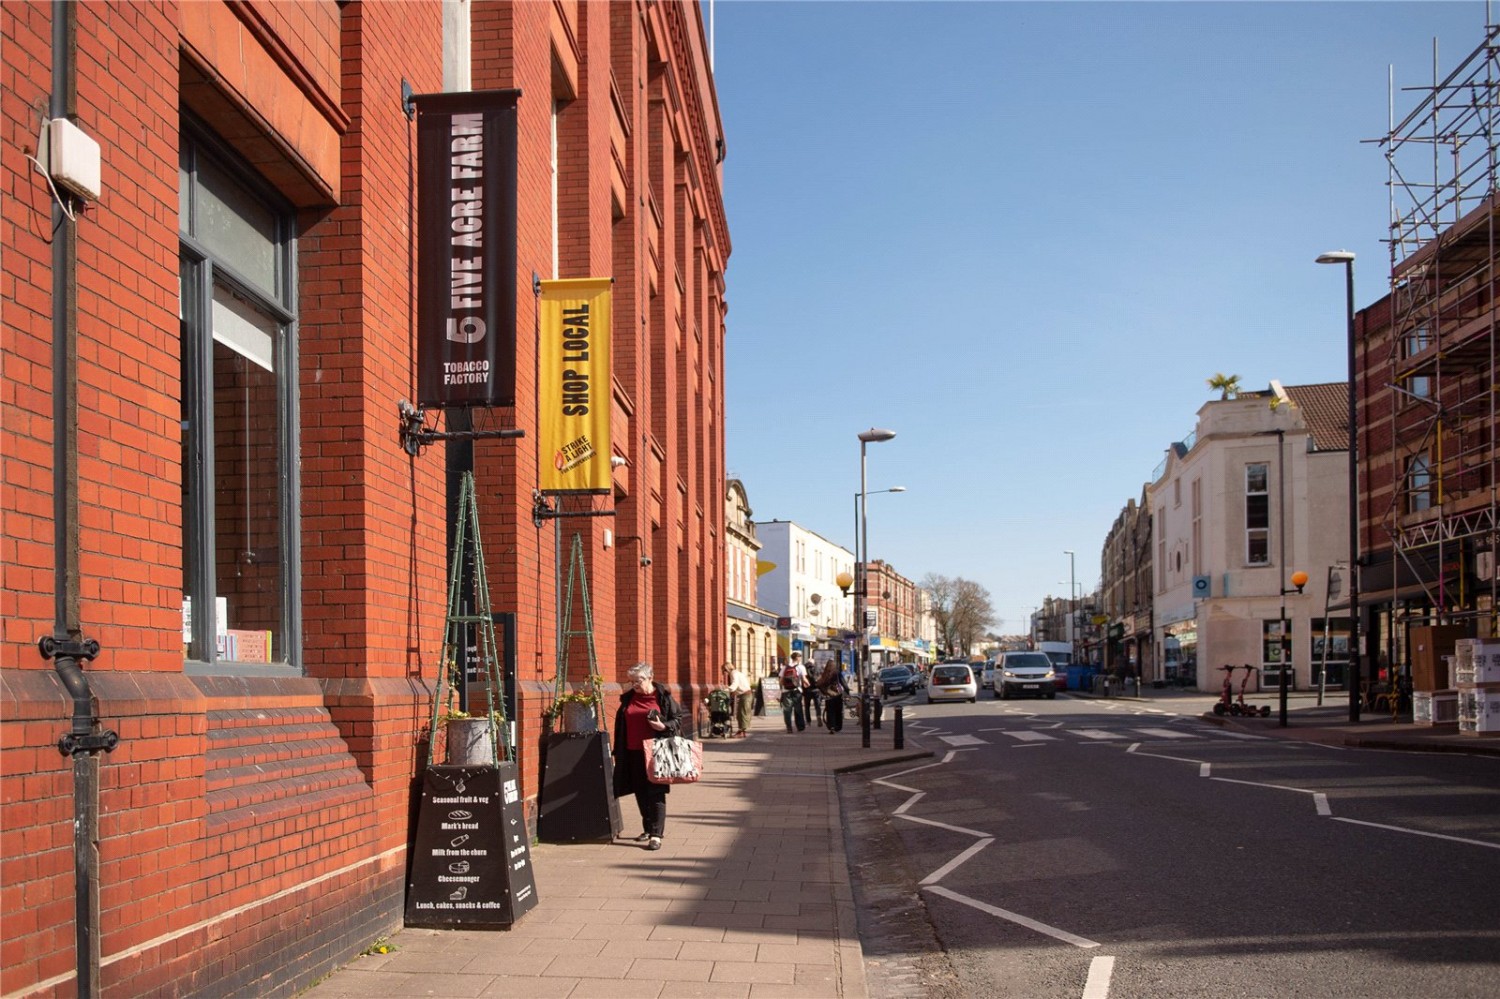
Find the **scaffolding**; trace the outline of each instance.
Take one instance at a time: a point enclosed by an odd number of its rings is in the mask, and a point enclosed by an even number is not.
[[[1363,368],[1372,488],[1364,516],[1369,527],[1386,535],[1391,546],[1390,605],[1394,611],[1402,575],[1421,583],[1430,623],[1470,623],[1480,635],[1495,631],[1497,521],[1497,402],[1496,371],[1497,294],[1500,290],[1500,167],[1495,140],[1500,130],[1500,26],[1486,25],[1484,41],[1441,80],[1435,40],[1431,85],[1403,89],[1420,95],[1415,107],[1397,123],[1394,79],[1390,85],[1390,131],[1381,141],[1387,161],[1390,198],[1390,336],[1378,349],[1369,339]],[[1389,462],[1377,484],[1375,468]]]

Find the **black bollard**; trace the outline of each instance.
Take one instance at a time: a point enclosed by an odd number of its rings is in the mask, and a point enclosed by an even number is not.
[[[894,748],[899,750],[904,748],[904,729],[903,706],[895,706],[894,731]]]

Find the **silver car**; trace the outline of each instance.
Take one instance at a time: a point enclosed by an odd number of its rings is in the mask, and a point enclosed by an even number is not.
[[[1041,652],[1009,652],[1002,654],[996,665],[994,687],[994,696],[1003,699],[1028,694],[1055,699],[1057,690],[1052,662],[1046,654]]]

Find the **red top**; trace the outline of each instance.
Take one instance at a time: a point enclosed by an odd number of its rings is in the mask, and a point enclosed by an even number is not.
[[[644,694],[636,690],[626,707],[625,722],[626,746],[628,750],[643,750],[645,740],[654,738],[660,733],[648,723],[646,716],[652,710],[661,711],[653,688],[652,694]]]

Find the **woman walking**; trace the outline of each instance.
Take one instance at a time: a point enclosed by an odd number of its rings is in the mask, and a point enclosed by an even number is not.
[[[615,718],[613,791],[616,799],[634,793],[643,824],[643,831],[635,840],[645,843],[648,850],[661,849],[666,817],[666,797],[669,785],[652,783],[646,775],[645,742],[661,734],[678,735],[681,711],[665,686],[654,682],[652,667],[647,663],[639,663],[626,672],[632,685],[622,696]]]
[[[825,665],[817,685],[824,695],[826,706],[826,719],[827,729],[830,734],[840,732],[843,726],[845,683],[840,667],[836,661],[830,659]]]

